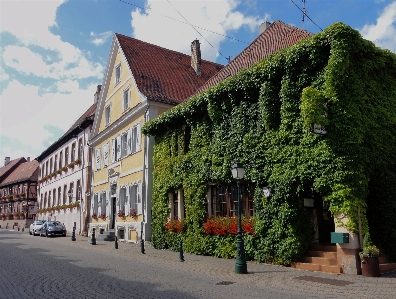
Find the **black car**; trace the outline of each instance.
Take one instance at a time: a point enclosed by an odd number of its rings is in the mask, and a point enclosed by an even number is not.
[[[60,235],[64,237],[66,236],[66,228],[63,223],[62,223],[58,221],[48,221],[44,223],[39,232],[40,232],[40,236],[46,235],[44,236],[48,237],[53,236]]]

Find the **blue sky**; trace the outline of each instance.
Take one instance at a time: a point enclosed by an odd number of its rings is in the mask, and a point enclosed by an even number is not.
[[[364,38],[374,41],[377,46],[396,52],[396,0],[305,0],[307,14],[316,24],[307,19],[302,23],[302,13],[296,6],[303,7],[303,0],[104,0],[0,0],[0,160],[7,156],[13,159],[24,156],[35,158],[51,144],[58,139],[93,102],[93,95],[98,84],[102,84],[112,38],[114,32],[137,38],[173,50],[189,54],[191,42],[196,38],[200,40],[203,59],[227,65],[227,57],[234,57],[258,36],[258,26],[264,21],[272,22],[278,20],[316,33],[335,22],[342,22],[360,31]],[[194,24],[195,30],[186,23]]]

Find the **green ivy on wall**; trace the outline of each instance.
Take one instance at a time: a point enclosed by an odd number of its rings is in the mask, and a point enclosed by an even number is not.
[[[254,196],[255,208],[255,236],[244,234],[249,259],[287,265],[304,253],[313,237],[312,215],[302,207],[303,192],[314,191],[323,196],[334,216],[347,215],[349,220],[345,225],[350,231],[358,232],[358,208],[360,208],[363,233],[370,230],[372,237],[392,258],[396,258],[396,125],[396,55],[386,50],[381,50],[360,36],[358,32],[343,24],[337,22],[322,32],[291,47],[283,50],[168,111],[144,126],[144,134],[156,137],[154,156],[153,225],[153,243],[156,248],[175,248],[181,239],[184,243],[184,249],[189,252],[230,258],[235,256],[235,236],[208,236],[202,230],[202,223],[206,220],[205,201],[209,183],[230,184],[231,180],[230,166],[236,158],[245,165],[245,182],[253,182],[257,185]],[[164,229],[169,213],[168,193],[183,187],[187,230],[179,235]],[[327,134],[323,136],[309,133],[313,123],[325,126]],[[262,187],[270,185],[274,195],[268,198],[263,196]]]

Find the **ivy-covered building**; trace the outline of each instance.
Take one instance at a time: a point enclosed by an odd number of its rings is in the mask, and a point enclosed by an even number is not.
[[[243,187],[244,240],[247,258],[258,261],[290,265],[304,254],[311,243],[329,244],[331,232],[343,232],[349,236],[349,243],[337,243],[335,267],[338,273],[359,273],[359,250],[362,245],[361,237],[369,230],[375,244],[392,258],[396,259],[396,133],[396,54],[380,49],[371,42],[363,39],[358,32],[343,24],[337,22],[322,32],[301,41],[224,80],[166,112],[143,126],[143,133],[155,137],[154,164],[152,243],[157,248],[175,248],[181,238],[186,252],[230,258],[235,257],[235,209],[237,199],[230,169],[235,160],[239,160],[245,167]]]

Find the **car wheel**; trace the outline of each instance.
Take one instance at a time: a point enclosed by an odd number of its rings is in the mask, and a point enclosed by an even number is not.
[[[62,237],[66,237],[66,233],[64,233],[63,232]]]
[[[29,235],[32,235],[32,233],[29,229]]]

